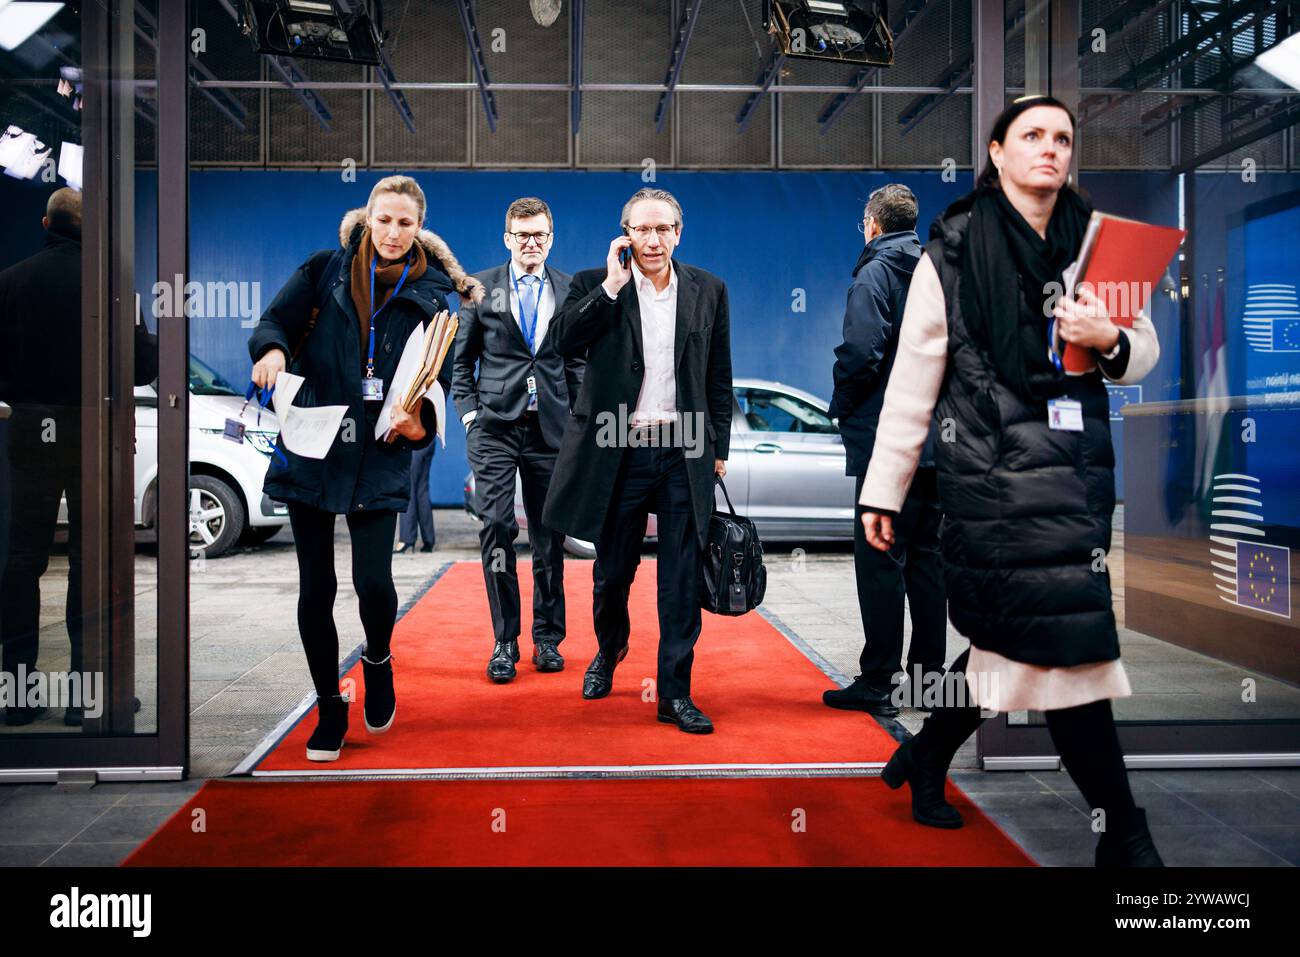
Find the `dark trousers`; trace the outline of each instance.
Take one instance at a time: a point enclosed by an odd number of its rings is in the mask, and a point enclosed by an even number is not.
[[[1109,699],[1102,699],[1074,707],[1046,710],[1044,714],[1050,735],[1064,766],[1092,809],[1104,809],[1108,826],[1121,825],[1136,810]],[[916,738],[916,749],[932,757],[946,768],[961,745],[984,721],[979,706],[939,706],[926,720]],[[952,680],[964,683],[969,654],[968,650],[958,656],[949,670]],[[950,679],[944,678],[944,687],[952,687]]]
[[[887,553],[868,545],[861,519],[866,509],[858,504],[855,509],[854,556],[857,592],[866,643],[860,657],[860,675],[875,690],[888,690],[902,667],[905,597],[910,607],[912,635],[908,656],[907,674],[942,672],[946,648],[946,605],[939,534],[942,514],[938,496],[936,468],[919,468],[899,515],[893,522],[895,542]],[[861,493],[865,476],[858,475],[855,486],[855,503]]]
[[[467,455],[475,476],[477,511],[482,521],[480,540],[484,578],[490,606],[495,642],[518,640],[521,628],[521,610],[514,544],[520,530],[514,512],[516,473],[521,480],[532,555],[533,585],[532,642],[549,641],[558,644],[566,637],[566,617],[563,584],[563,534],[549,529],[541,515],[558,452],[546,443],[537,414],[531,413],[493,432],[480,425],[472,425],[467,435]]]
[[[594,573],[594,623],[600,649],[609,663],[627,643],[630,633],[628,598],[640,557],[649,512],[657,515],[657,595],[659,631],[657,693],[659,698],[681,698],[690,695],[694,646],[701,632],[701,612],[698,595],[701,566],[700,549],[692,511],[689,480],[682,447],[635,447],[625,448],[596,550]]]
[[[35,667],[39,653],[40,579],[46,570],[56,528],[60,498],[66,493],[69,525],[69,573],[65,614],[71,649],[70,671],[82,670],[83,646],[82,595],[82,513],[80,408],[61,406],[23,406],[15,409],[8,425],[8,454],[10,470],[8,558],[0,582],[0,640],[3,644],[3,670],[13,674],[21,663],[29,672]]]
[[[293,502],[288,505],[299,570],[298,627],[317,696],[324,698],[339,693],[339,640],[332,612],[337,591],[334,557],[334,535],[336,514]],[[346,517],[351,540],[352,576],[365,637],[365,654],[372,662],[387,658],[397,610],[397,596],[391,573],[392,547],[397,516],[394,510],[350,512]]]
[[[410,502],[400,521],[400,540],[405,544],[414,545],[418,534],[423,544],[432,547],[437,543],[430,499],[429,471],[435,452],[437,441],[436,437],[427,447],[413,452],[411,465]]]

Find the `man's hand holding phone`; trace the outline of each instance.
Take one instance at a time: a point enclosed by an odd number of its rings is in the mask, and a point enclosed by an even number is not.
[[[630,266],[632,241],[629,236],[623,235],[613,240],[610,245],[607,260],[607,275],[603,283],[604,288],[611,298],[616,298],[620,290],[632,277]]]

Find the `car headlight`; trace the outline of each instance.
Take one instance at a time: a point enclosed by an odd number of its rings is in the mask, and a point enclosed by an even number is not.
[[[245,440],[256,450],[269,457],[273,456],[278,433],[270,432],[246,430],[244,434]],[[202,428],[197,430],[201,433],[215,435],[223,435],[225,430],[217,429]]]
[[[254,431],[245,431],[245,438],[250,444],[260,452],[269,457],[273,455],[277,437],[277,433]]]

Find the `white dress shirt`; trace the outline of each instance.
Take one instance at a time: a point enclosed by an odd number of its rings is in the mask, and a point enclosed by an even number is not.
[[[534,340],[534,355],[540,349],[556,307],[553,284],[549,281],[543,264],[536,275],[541,284]],[[518,293],[524,289],[523,270],[516,267],[513,261],[508,266],[507,280],[509,285],[509,307],[526,343],[527,339],[520,313]],[[463,425],[468,426],[477,415],[477,410],[471,410],[462,417]],[[530,398],[529,409],[536,410],[536,396]]]
[[[637,294],[640,313],[644,362],[644,377],[635,407],[629,419],[631,425],[638,426],[677,421],[675,367],[675,331],[677,306],[678,276],[670,260],[670,281],[662,292],[657,291],[652,280],[643,275],[634,259],[631,263],[632,281]]]

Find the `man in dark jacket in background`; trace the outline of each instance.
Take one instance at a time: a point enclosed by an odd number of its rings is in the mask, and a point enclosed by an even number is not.
[[[0,643],[3,647],[3,670],[13,677],[21,664],[29,676],[36,671],[40,620],[40,581],[48,566],[61,498],[66,496],[68,517],[68,584],[64,614],[70,642],[70,672],[83,671],[81,406],[82,402],[82,195],[66,186],[51,193],[42,222],[47,235],[40,251],[0,273],[0,338],[5,344],[0,354],[0,398],[14,409],[7,428],[11,514],[0,517],[0,535],[8,525],[9,549],[6,565],[0,571]],[[138,321],[134,333],[135,385],[147,384],[157,377],[156,338]],[[45,706],[7,708],[6,725],[28,725],[44,714]],[[74,727],[82,723],[82,708],[71,706],[66,709],[63,722]]]
[[[895,544],[886,554],[868,546],[861,520],[863,508],[855,503],[854,548],[856,583],[865,636],[859,674],[848,688],[826,691],[822,698],[828,706],[890,716],[898,714],[897,703],[920,705],[921,675],[944,670],[946,617],[939,535],[941,517],[934,462],[935,431],[933,425],[901,514],[894,520]],[[918,212],[917,200],[906,186],[891,183],[872,193],[866,206],[862,229],[867,241],[855,267],[843,325],[844,342],[835,349],[834,386],[830,415],[838,420],[846,451],[846,474],[856,476],[854,502],[859,497],[870,460],[889,375],[894,361],[908,288],[922,250],[915,229]],[[910,606],[913,629],[907,672],[916,693],[894,696],[894,677],[902,668],[905,596]]]

